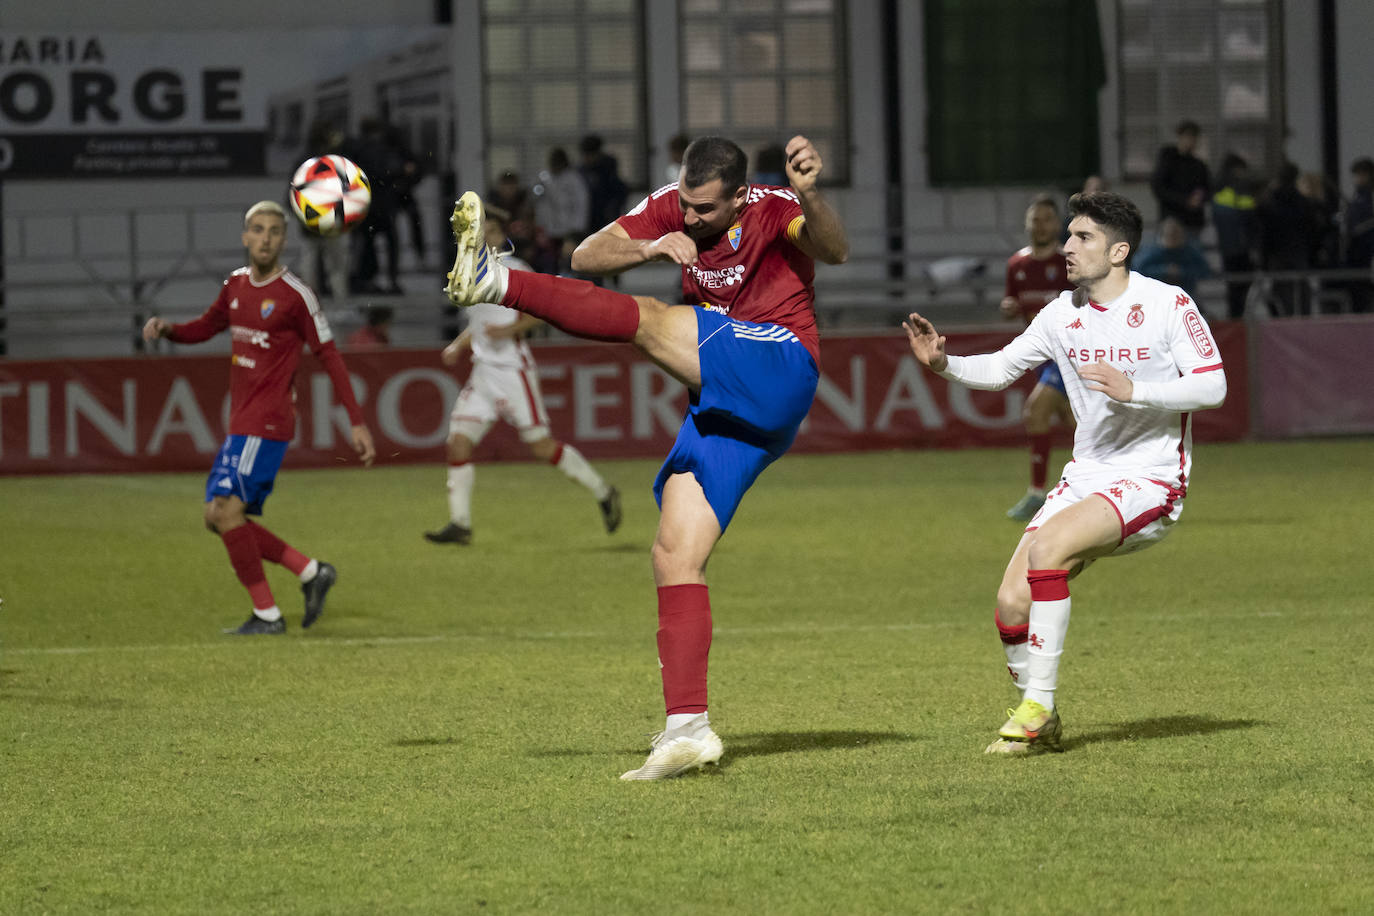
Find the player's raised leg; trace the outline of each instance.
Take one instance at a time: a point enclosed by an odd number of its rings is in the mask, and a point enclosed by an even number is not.
[[[576,279],[507,269],[486,243],[483,228],[484,213],[481,200],[475,192],[468,191],[458,200],[452,217],[457,253],[445,290],[451,302],[462,307],[482,302],[496,302],[539,318],[570,335],[593,340],[634,343],[647,356],[689,387],[700,388],[700,370],[697,353],[697,323],[693,306],[671,305],[650,297],[632,296]]]
[[[723,752],[723,743],[710,727],[707,702],[707,667],[712,634],[712,620],[705,574],[706,562],[721,532],[715,513],[696,478],[690,474],[674,474],[664,483],[660,523],[653,548],[653,563],[659,602],[659,628],[657,636],[666,713],[665,729],[653,740],[652,750],[643,766],[622,775],[623,780],[654,780],[676,776],[690,770],[718,762]]]

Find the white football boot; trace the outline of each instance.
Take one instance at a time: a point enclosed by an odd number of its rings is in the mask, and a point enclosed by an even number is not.
[[[456,306],[469,306],[481,303],[501,303],[507,288],[508,268],[500,262],[498,255],[485,241],[484,210],[481,199],[477,193],[469,191],[464,193],[456,203],[451,218],[451,224],[457,248],[453,269],[449,272],[445,292],[450,301]]]
[[[622,774],[620,780],[657,780],[675,777],[689,770],[717,763],[723,754],[723,744],[720,738],[709,726],[704,715],[692,720],[684,727],[659,733],[652,741],[652,749],[645,762],[640,768]]]

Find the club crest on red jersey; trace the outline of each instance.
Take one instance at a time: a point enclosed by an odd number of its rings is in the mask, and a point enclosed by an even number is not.
[[[260,306],[260,313],[262,318],[265,319],[271,315],[275,308],[275,300],[264,300]]]
[[[733,249],[737,251],[739,247],[742,234],[742,227],[737,223],[728,229],[727,238]]]
[[[1143,305],[1139,304],[1131,305],[1126,319],[1128,325],[1133,328],[1138,328],[1143,324],[1144,318]]]

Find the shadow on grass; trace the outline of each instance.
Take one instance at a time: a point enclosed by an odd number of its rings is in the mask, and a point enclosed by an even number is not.
[[[892,732],[846,731],[812,731],[808,732],[785,732],[723,735],[725,746],[725,762],[743,757],[825,750],[849,749],[883,743],[917,741],[913,734]],[[557,748],[531,752],[529,756],[557,758],[606,755],[611,752],[630,755],[643,754],[648,749],[650,735],[646,735],[646,740],[642,746],[612,752],[602,749]]]
[[[456,738],[452,737],[427,737],[425,738],[399,739],[391,742],[392,746],[406,748],[456,745],[458,743]]]
[[[843,730],[835,731],[782,732],[746,734],[726,737],[726,760],[755,756],[827,750],[851,749],[870,745],[916,741],[916,736],[910,733]]]
[[[1226,731],[1252,728],[1265,725],[1264,721],[1252,719],[1240,719],[1230,720],[1198,715],[1179,715],[1145,719],[1126,723],[1113,727],[1070,736],[1064,740],[1063,745],[1066,750],[1093,743],[1157,739],[1210,734]]]
[[[646,544],[626,542],[621,541],[612,543],[584,545],[577,549],[581,552],[600,553],[622,553],[647,554],[651,547]]]

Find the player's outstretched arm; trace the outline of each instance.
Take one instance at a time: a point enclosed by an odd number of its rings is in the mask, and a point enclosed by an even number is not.
[[[671,232],[657,239],[633,239],[619,223],[613,222],[582,241],[573,252],[571,267],[578,272],[594,275],[614,274],[651,261],[666,261],[682,265],[690,265],[697,260],[696,244],[684,232]]]
[[[796,243],[798,248],[815,259],[830,264],[839,264],[847,261],[849,250],[848,240],[841,220],[819,190],[818,180],[823,168],[823,162],[818,152],[807,138],[799,135],[790,139],[785,149],[785,170],[790,184],[797,196],[806,219]]]
[[[158,316],[153,316],[145,323],[142,334],[145,341],[152,341],[167,335],[172,325],[164,319]]]
[[[470,331],[465,329],[441,351],[441,361],[445,366],[452,367],[458,363],[462,355],[471,346],[471,336]]]
[[[369,468],[372,464],[376,455],[374,442],[368,427],[363,424],[353,425],[351,430],[353,447],[363,464]]]
[[[920,363],[936,373],[943,372],[949,363],[945,350],[946,338],[938,333],[929,320],[914,312],[902,323],[913,354]]]

